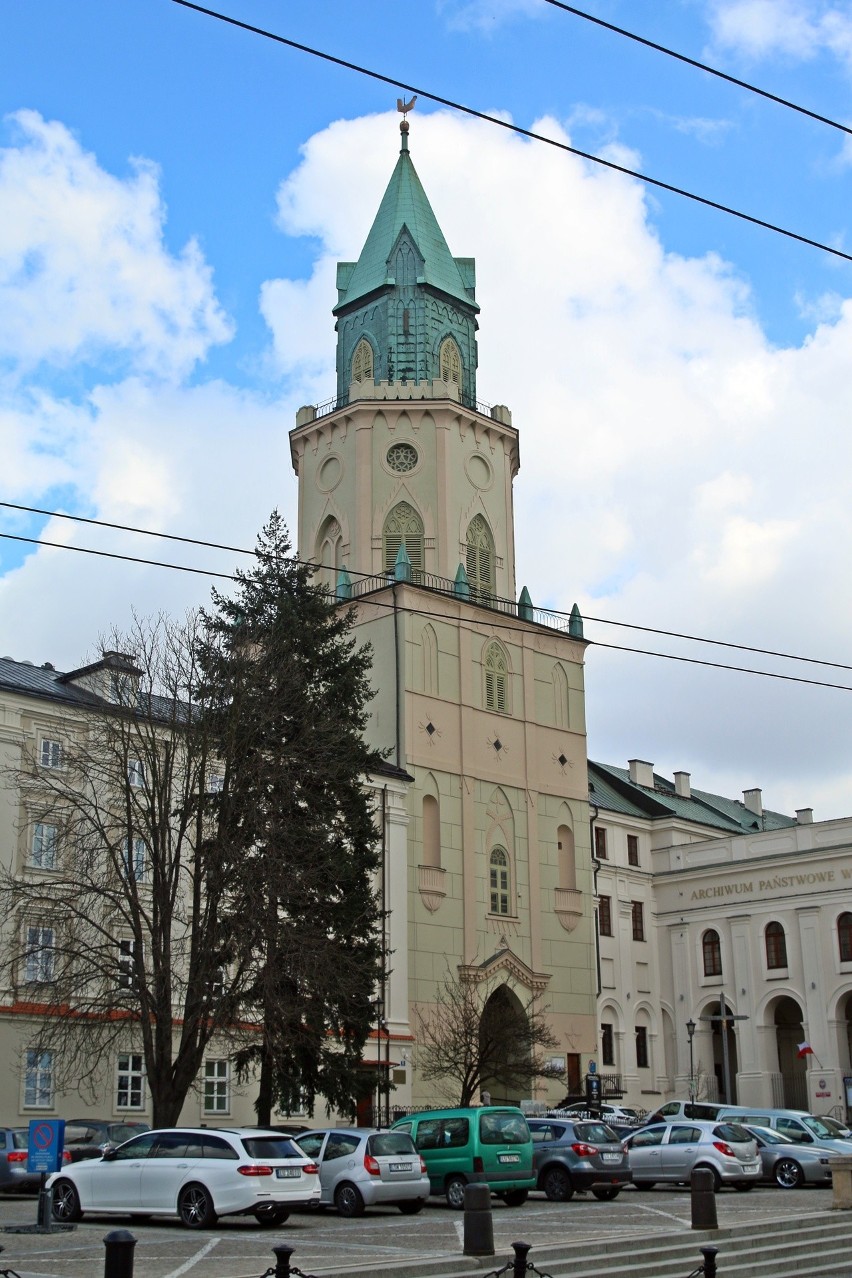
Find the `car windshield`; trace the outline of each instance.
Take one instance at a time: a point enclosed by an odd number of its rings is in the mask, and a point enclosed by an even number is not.
[[[802,1124],[813,1134],[819,1138],[824,1139],[836,1139],[836,1134],[831,1131],[819,1118],[811,1116],[806,1116],[801,1119]]]
[[[119,1144],[135,1136],[143,1133],[149,1130],[146,1124],[142,1123],[109,1123],[106,1129],[108,1140],[114,1144]]]
[[[756,1137],[765,1144],[769,1145],[782,1144],[792,1144],[794,1143],[788,1136],[769,1128],[756,1127],[751,1129]]]
[[[242,1144],[249,1158],[260,1160],[273,1160],[291,1158],[303,1158],[304,1154],[293,1141],[283,1136],[266,1136],[250,1137],[242,1136]]]
[[[585,1122],[575,1124],[574,1129],[575,1138],[580,1141],[597,1144],[606,1143],[620,1143],[618,1137],[606,1123]]]
[[[398,1132],[385,1132],[370,1136],[368,1143],[368,1153],[374,1156],[403,1155],[412,1155],[416,1153],[411,1136]]]
[[[521,1114],[494,1112],[480,1115],[480,1138],[484,1144],[527,1144],[531,1138],[526,1121]]]

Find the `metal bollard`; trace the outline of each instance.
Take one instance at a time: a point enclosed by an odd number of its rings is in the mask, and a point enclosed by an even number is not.
[[[464,1187],[464,1236],[463,1251],[465,1255],[480,1256],[494,1256],[494,1242],[490,1187],[486,1184],[469,1184]]]
[[[717,1273],[716,1264],[717,1248],[710,1246],[699,1248],[704,1258],[704,1278],[716,1278]]]
[[[134,1251],[137,1241],[134,1235],[126,1230],[115,1230],[107,1234],[103,1240],[105,1247],[104,1278],[133,1278],[134,1256]]]
[[[290,1261],[294,1248],[285,1244],[279,1244],[271,1248],[276,1257],[275,1278],[290,1278],[291,1272]]]
[[[528,1254],[532,1245],[522,1241],[513,1242],[512,1246],[515,1253],[513,1267],[513,1278],[524,1278],[527,1268],[527,1260]]]
[[[714,1173],[708,1169],[699,1168],[692,1172],[690,1181],[691,1195],[691,1229],[718,1229]]]

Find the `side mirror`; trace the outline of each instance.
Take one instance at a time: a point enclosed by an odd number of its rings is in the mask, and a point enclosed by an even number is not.
[[[113,1149],[108,1149],[103,1152],[102,1157],[102,1161],[115,1161],[116,1155],[116,1151]]]

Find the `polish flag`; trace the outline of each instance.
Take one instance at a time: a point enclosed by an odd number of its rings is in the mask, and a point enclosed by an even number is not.
[[[808,1042],[803,1042],[797,1045],[797,1054],[799,1058],[803,1058],[810,1054],[814,1054],[812,1048]]]

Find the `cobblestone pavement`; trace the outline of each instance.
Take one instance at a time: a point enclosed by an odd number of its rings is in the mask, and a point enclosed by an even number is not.
[[[357,1266],[364,1274],[376,1263],[399,1263],[420,1258],[462,1256],[463,1213],[452,1211],[435,1199],[416,1217],[404,1217],[394,1209],[372,1209],[359,1219],[341,1219],[332,1211],[296,1213],[278,1230],[261,1229],[252,1218],[224,1218],[209,1232],[188,1231],[175,1220],[143,1221],[120,1217],[85,1218],[73,1232],[47,1235],[0,1233],[0,1270],[10,1269],[27,1278],[92,1278],[103,1273],[104,1235],[114,1229],[129,1229],[137,1239],[134,1278],[259,1278],[274,1261],[272,1246],[283,1241],[294,1249],[292,1263],[308,1274],[323,1274],[342,1266]],[[688,1189],[637,1191],[630,1187],[613,1202],[600,1202],[584,1194],[565,1204],[550,1203],[535,1193],[522,1208],[511,1209],[494,1199],[493,1219],[497,1267],[510,1255],[512,1242],[521,1238],[535,1248],[572,1241],[625,1238],[690,1228],[690,1197]],[[819,1189],[784,1191],[771,1187],[758,1187],[747,1195],[724,1190],[717,1197],[718,1225],[764,1224],[796,1214],[804,1219],[831,1207],[831,1192]],[[36,1198],[0,1198],[0,1227],[36,1221]]]

